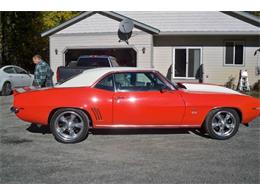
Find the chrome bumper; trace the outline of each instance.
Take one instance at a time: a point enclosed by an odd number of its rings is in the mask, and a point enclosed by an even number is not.
[[[19,112],[20,109],[15,107],[11,107],[10,110],[11,112],[15,113],[15,114]]]

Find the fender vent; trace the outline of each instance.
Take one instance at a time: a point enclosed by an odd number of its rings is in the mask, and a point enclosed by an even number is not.
[[[96,120],[102,120],[102,116],[99,109],[94,107],[92,108],[91,109],[95,116]]]

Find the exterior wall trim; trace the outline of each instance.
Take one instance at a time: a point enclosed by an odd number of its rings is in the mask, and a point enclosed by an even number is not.
[[[197,78],[193,77],[175,77],[175,51],[177,49],[200,49],[201,53],[200,54],[201,63],[199,64],[203,64],[203,47],[201,46],[175,46],[174,48],[173,46],[172,53],[172,78],[175,79],[181,79],[194,80]],[[187,67],[187,63],[186,61],[186,65]]]
[[[224,39],[223,45],[224,49],[223,47],[223,66],[226,67],[245,67],[246,57],[245,52],[246,54],[246,44],[245,40],[238,39],[234,39],[228,40],[229,39],[225,40]],[[242,42],[243,44],[243,64],[226,64],[225,61],[226,48],[225,43],[227,42]]]

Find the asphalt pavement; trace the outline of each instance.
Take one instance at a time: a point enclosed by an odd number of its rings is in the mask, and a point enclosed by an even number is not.
[[[47,127],[38,128],[28,123],[22,122],[9,111],[13,97],[8,97],[0,97],[0,183],[259,183],[260,179],[260,117],[253,121],[249,127],[241,126],[237,135],[229,140],[223,141],[214,140],[200,134],[196,130],[182,129],[169,129],[103,130],[97,130],[92,132],[85,141],[77,144],[62,144],[57,142],[49,132]]]

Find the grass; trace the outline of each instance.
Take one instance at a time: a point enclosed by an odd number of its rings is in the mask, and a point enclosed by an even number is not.
[[[251,91],[249,92],[245,92],[245,94],[258,98],[260,98],[260,91]]]

